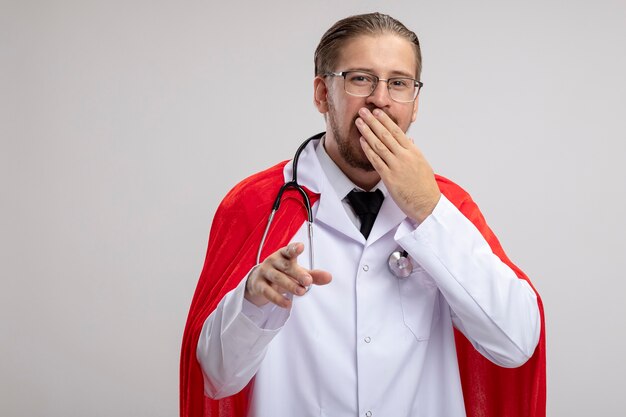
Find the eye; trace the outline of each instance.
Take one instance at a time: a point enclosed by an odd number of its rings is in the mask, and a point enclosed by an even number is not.
[[[347,79],[350,83],[357,85],[371,85],[373,82],[373,77],[370,75],[363,73],[349,73]]]
[[[389,85],[393,88],[396,89],[405,89],[409,88],[414,84],[411,79],[400,78],[390,79]]]

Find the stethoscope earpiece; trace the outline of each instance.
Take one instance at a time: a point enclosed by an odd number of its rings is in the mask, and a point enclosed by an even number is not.
[[[396,277],[401,278],[406,278],[411,274],[413,270],[413,266],[411,262],[408,257],[408,253],[405,251],[399,251],[399,250],[391,253],[388,259],[388,265],[389,269]]]

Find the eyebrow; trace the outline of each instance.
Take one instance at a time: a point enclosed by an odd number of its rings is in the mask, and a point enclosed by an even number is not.
[[[394,70],[390,72],[391,78],[396,77],[404,77],[414,79],[415,75],[404,71]],[[372,68],[356,67],[357,68],[352,68],[344,71],[344,72],[349,71],[359,71],[371,73],[371,74],[376,75],[376,70],[375,72]]]

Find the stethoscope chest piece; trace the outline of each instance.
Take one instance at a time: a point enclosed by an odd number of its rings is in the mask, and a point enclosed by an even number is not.
[[[391,253],[388,259],[388,265],[390,270],[396,277],[401,278],[406,278],[412,273],[413,269],[413,265],[409,259],[406,251],[395,251]]]

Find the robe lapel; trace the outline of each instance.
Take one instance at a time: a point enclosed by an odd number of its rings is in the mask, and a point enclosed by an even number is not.
[[[398,226],[407,216],[396,204],[388,193],[380,210],[369,236],[368,245],[373,243]]]
[[[318,210],[316,216],[316,221],[322,223],[331,228],[360,243],[365,244],[365,239],[364,237],[349,218],[345,210],[343,205],[329,184],[326,185],[327,192],[322,194],[320,198]]]

